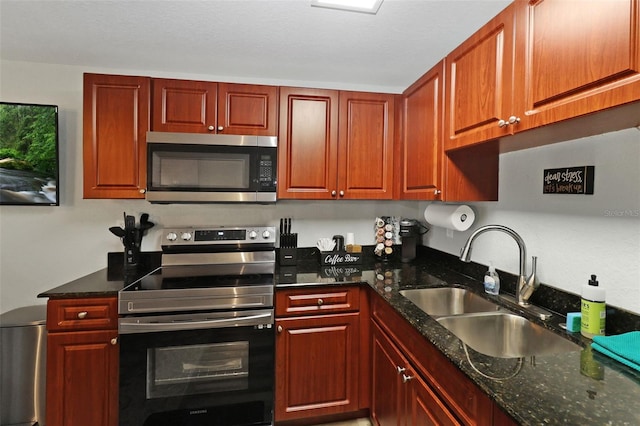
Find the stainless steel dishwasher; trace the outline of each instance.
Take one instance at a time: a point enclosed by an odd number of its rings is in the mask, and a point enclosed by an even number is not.
[[[0,426],[22,426],[38,424],[44,426],[45,422],[46,333],[46,305],[35,305],[15,309],[0,315]]]

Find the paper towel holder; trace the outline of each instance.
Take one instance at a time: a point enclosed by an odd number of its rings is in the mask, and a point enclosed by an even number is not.
[[[448,230],[465,231],[471,227],[475,221],[475,213],[472,208],[464,204],[431,203],[425,208],[424,215],[425,220],[431,225],[444,228]]]

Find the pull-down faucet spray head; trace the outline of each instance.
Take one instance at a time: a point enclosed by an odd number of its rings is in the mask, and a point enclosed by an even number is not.
[[[477,229],[471,234],[466,243],[461,250],[459,260],[466,262],[470,262],[472,245],[475,239],[480,235],[488,231],[499,231],[510,235],[517,243],[519,250],[519,276],[516,291],[517,300],[520,305],[527,305],[528,303],[527,299],[535,289],[535,275],[532,279],[532,285],[524,292],[526,284],[525,274],[526,276],[526,247],[524,241],[516,232],[509,228],[501,225],[487,225]]]

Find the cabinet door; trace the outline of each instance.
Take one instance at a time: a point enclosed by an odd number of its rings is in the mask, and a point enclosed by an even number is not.
[[[442,190],[441,179],[441,166],[443,150],[442,140],[443,120],[445,62],[443,60],[407,89],[402,96],[403,120],[401,146],[402,154],[400,199],[430,200],[439,199]]]
[[[339,95],[340,102],[339,111],[339,121],[338,182],[337,186],[338,198],[353,199],[393,199],[393,156],[395,100],[395,95],[360,92],[351,92],[341,91]]]
[[[328,90],[280,87],[280,95],[278,165],[278,199],[332,199],[337,195],[338,121],[338,91]]]
[[[415,426],[430,426],[459,425],[461,424],[453,415],[446,406],[426,383],[412,369],[404,373],[406,378],[410,377],[406,383],[404,383],[407,388],[407,399],[406,403],[407,411],[408,425]]]
[[[398,369],[406,368],[408,363],[398,350],[374,323],[373,325],[372,355],[372,369],[373,375],[371,385],[372,390],[371,405],[371,417],[376,426],[397,426],[406,424],[405,413],[405,388],[401,386],[401,382]]]
[[[516,87],[516,92],[523,95],[515,98],[516,108],[524,117],[519,130],[536,127],[601,110],[626,103],[640,100],[640,0],[630,0],[569,2],[561,0],[530,0],[518,2],[517,18],[516,83],[523,86]]]
[[[217,116],[217,83],[211,82],[154,78],[152,81],[153,87],[152,131],[196,133],[215,133],[217,126],[216,120]]]
[[[445,141],[445,149],[453,149],[482,142],[512,133],[512,126],[499,127],[499,120],[507,120],[513,114],[512,99],[513,52],[514,36],[514,8],[512,4],[504,10],[453,51],[446,58]]]
[[[117,331],[90,331],[88,332],[71,332],[49,333],[47,340],[47,362],[46,383],[47,390],[46,425],[51,426],[85,425],[106,426],[114,426],[118,424],[118,356]]]
[[[359,313],[331,315],[295,318],[276,319],[277,334],[276,343],[275,421],[291,420],[323,415],[353,412],[358,411],[358,387]]]
[[[149,129],[150,79],[145,77],[84,74],[83,109],[83,167],[84,171],[83,192],[84,198],[144,198],[144,190],[146,186],[146,133]]]
[[[242,84],[218,83],[218,105],[217,132],[227,134],[273,136],[277,136],[277,112],[278,88],[274,86],[248,85]]]
[[[372,327],[373,331],[373,348],[372,365],[373,369],[371,414],[375,424],[379,426],[396,425],[427,426],[450,425],[456,425],[460,424],[446,406],[415,371],[405,357],[380,328],[374,323]]]

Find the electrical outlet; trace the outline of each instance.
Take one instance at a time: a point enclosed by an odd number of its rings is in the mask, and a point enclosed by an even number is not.
[[[453,239],[454,237],[454,231],[451,229],[446,229],[446,234],[447,238],[449,238]]]

